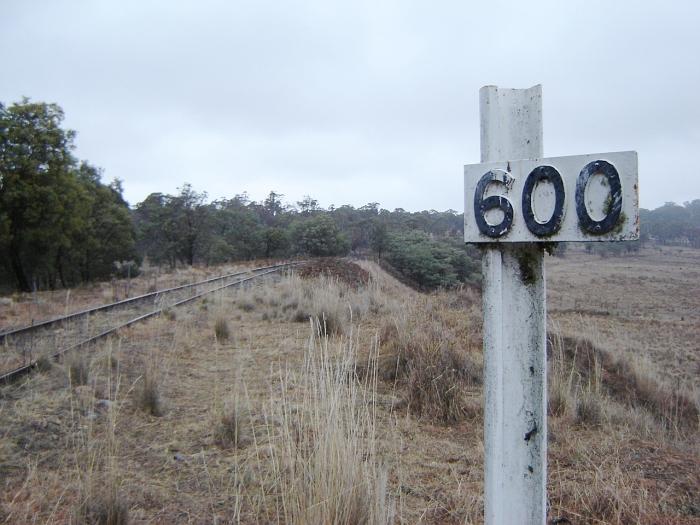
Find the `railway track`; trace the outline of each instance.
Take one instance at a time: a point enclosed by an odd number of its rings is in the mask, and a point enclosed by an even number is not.
[[[0,333],[0,383],[9,382],[28,373],[37,367],[38,362],[46,357],[57,359],[65,353],[88,345],[112,334],[123,328],[161,314],[165,311],[188,303],[208,294],[247,282],[265,275],[291,267],[299,263],[283,263],[224,275],[189,284],[182,285],[145,294],[113,303],[87,309],[24,327]]]

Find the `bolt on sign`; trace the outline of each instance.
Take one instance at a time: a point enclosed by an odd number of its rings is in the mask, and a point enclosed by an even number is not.
[[[639,239],[637,156],[635,152],[602,153],[544,159],[542,140],[542,86],[525,89],[509,89],[487,86],[480,90],[481,144],[481,163],[464,167],[465,204],[464,219],[465,243],[478,243],[482,248],[484,363],[484,520],[487,525],[540,525],[546,523],[547,420],[546,415],[546,298],[543,243],[575,241],[623,241]]]

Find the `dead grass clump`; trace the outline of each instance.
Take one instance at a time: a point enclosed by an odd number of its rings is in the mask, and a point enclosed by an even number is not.
[[[89,364],[87,358],[80,354],[76,354],[69,357],[67,365],[70,384],[73,386],[85,385],[88,383],[90,376]]]
[[[95,493],[79,507],[77,514],[79,522],[100,525],[127,525],[129,522],[129,509],[128,504],[115,488]]]
[[[217,341],[222,342],[228,340],[230,336],[230,333],[228,323],[226,319],[222,317],[218,317],[215,322],[214,328],[215,336]]]
[[[221,417],[220,423],[215,434],[215,441],[224,448],[243,448],[251,443],[250,428],[251,430],[251,420],[249,412],[240,406],[235,406],[227,409]]]
[[[279,445],[272,448],[275,476],[279,481],[280,516],[285,523],[318,523],[383,524],[391,522],[391,512],[387,505],[386,490],[387,477],[376,456],[376,426],[374,404],[375,385],[369,381],[362,385],[352,371],[357,342],[345,340],[332,348],[328,337],[314,334],[310,339],[305,366],[300,378],[302,385],[292,385],[290,379],[283,380],[283,400],[272,417],[282,422],[278,437]],[[292,391],[300,392],[301,399],[294,399]]]
[[[548,386],[547,407],[548,415],[552,416],[561,417],[570,413],[575,405],[575,401],[572,394],[573,389],[574,371],[565,359],[563,346],[561,337],[551,334],[548,341],[552,356],[549,363],[549,369],[547,379]]]
[[[240,309],[245,312],[251,312],[255,310],[256,308],[256,302],[248,299],[247,298],[245,299],[239,300],[238,305],[239,309]]]
[[[52,357],[45,355],[41,355],[37,360],[35,364],[36,370],[40,372],[48,372],[52,370],[54,365]]]
[[[342,317],[342,315],[338,315],[338,312],[328,313],[322,311],[319,317],[316,317],[318,327],[321,334],[326,335],[340,335],[344,333],[345,329],[345,321]]]
[[[590,390],[586,390],[581,392],[576,401],[575,410],[575,423],[587,426],[598,426],[602,423],[603,417],[603,401],[599,394]]]
[[[567,381],[557,374],[552,374],[549,378],[548,386],[547,409],[548,415],[559,417],[563,416],[570,412],[572,405],[570,391],[570,386]]]
[[[290,284],[297,284],[296,295],[286,303],[297,305],[289,312],[289,319],[295,322],[306,322],[310,319],[316,320],[322,334],[335,335],[341,335],[345,333],[351,321],[352,315],[352,307],[348,299],[347,291],[335,281],[321,279],[314,283],[293,279]]]
[[[140,406],[143,411],[153,416],[158,417],[163,416],[165,412],[164,405],[161,395],[161,384],[157,369],[154,363],[147,363],[144,368],[144,372],[142,377],[139,401]]]
[[[474,352],[468,351],[461,339],[441,321],[439,311],[433,311],[433,315],[427,315],[421,310],[417,309],[408,315],[393,320],[381,329],[382,357],[379,362],[379,374],[382,379],[396,382],[405,387],[408,406],[415,414],[445,423],[452,423],[463,419],[474,410],[468,408],[466,396],[468,388],[482,383],[483,365]]]

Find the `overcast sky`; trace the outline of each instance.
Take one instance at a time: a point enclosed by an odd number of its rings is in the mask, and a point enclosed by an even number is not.
[[[274,188],[291,203],[309,194],[324,206],[378,202],[385,208],[463,210],[463,164],[479,162],[478,89],[486,84],[521,88],[543,84],[545,156],[631,150],[639,152],[641,206],[652,208],[671,200],[680,203],[700,196],[700,173],[696,173],[700,126],[700,2],[650,1],[386,1],[331,2],[327,0],[229,1],[61,1],[3,0],[0,4],[0,101],[7,104],[24,97],[59,104],[66,113],[65,126],[77,131],[76,156],[104,169],[104,180],[123,179],[126,199],[134,205],[152,192],[174,193],[185,182],[217,199],[246,191],[257,201]]]

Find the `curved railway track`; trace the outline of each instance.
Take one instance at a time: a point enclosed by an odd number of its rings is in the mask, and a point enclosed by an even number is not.
[[[207,294],[228,288],[295,265],[299,262],[272,265],[224,275],[189,284],[182,285],[145,294],[113,303],[87,309],[24,327],[0,333],[0,383],[6,383],[24,375],[36,368],[39,360],[46,357],[57,359],[67,352],[87,345],[112,334],[123,328],[158,315],[165,310],[186,304]]]

